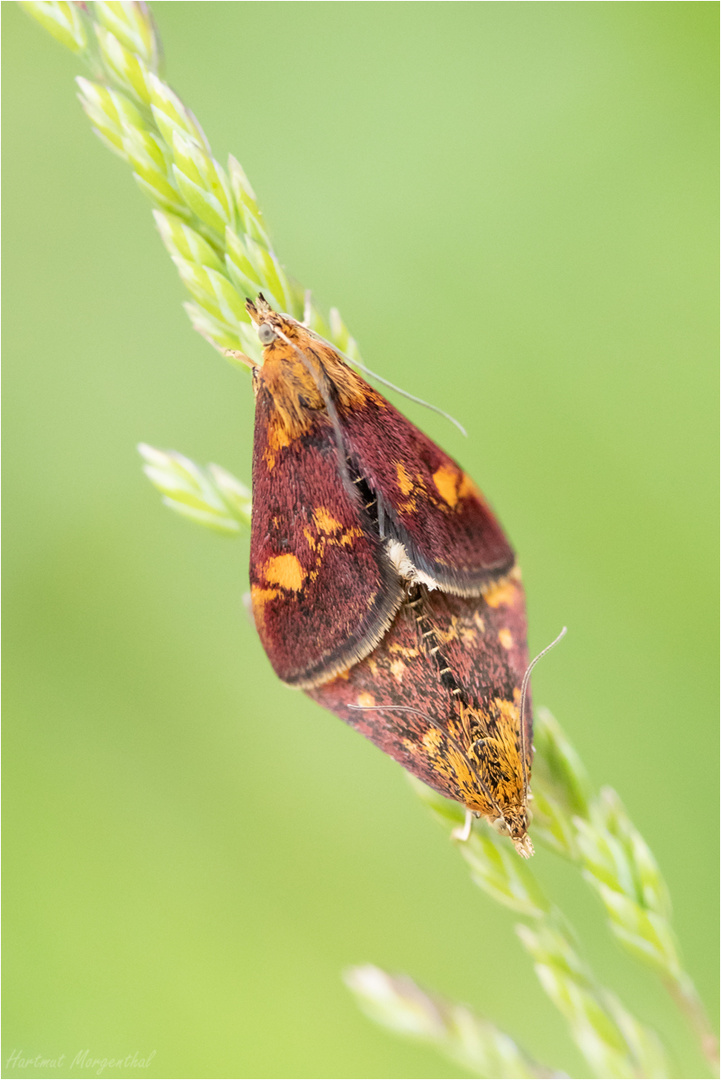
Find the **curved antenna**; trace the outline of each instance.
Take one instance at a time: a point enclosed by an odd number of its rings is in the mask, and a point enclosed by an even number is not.
[[[419,404],[440,415],[449,421],[462,433],[464,437],[468,437],[466,428],[449,413],[419,397],[408,392],[376,373],[359,360],[348,356],[334,344],[306,326],[304,328],[307,332],[319,341],[327,345],[340,355],[351,367],[356,367],[377,381],[400,394],[404,397]]]
[[[351,365],[360,368],[363,372],[387,387],[395,391],[404,397],[421,405],[442,416],[453,424],[461,433],[464,437],[468,437],[467,429],[449,413],[437,406],[406,391],[373,371],[357,359],[352,359],[342,352],[335,346],[331,346]]]
[[[440,723],[421,711],[413,707],[400,705],[370,706],[348,705],[347,708],[359,711],[398,711],[411,713],[420,717],[440,731],[443,735],[453,746],[468,765],[472,774],[478,782],[488,800],[499,816],[504,817],[500,807],[477,771],[473,766],[466,753],[455,739]]]
[[[520,725],[521,759],[524,783],[524,799],[528,798],[528,785],[526,761],[526,743],[525,710],[531,673],[538,662],[565,637],[568,628],[564,626],[558,636],[537,655],[527,667],[522,683],[520,709]]]
[[[321,379],[303,350],[296,345],[277,325],[272,324],[274,332],[286,342],[298,355],[314,381],[324,403],[334,431],[339,468],[343,485],[352,502],[356,501],[358,497],[356,489],[351,482],[348,472],[345,445],[335,404],[328,392],[324,377],[325,373],[321,367],[322,375]]]

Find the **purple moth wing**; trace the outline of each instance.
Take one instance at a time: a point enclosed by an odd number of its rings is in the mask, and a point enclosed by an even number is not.
[[[431,602],[437,617],[444,620],[444,624],[454,626],[454,633],[448,636],[443,645],[444,653],[457,679],[473,704],[480,705],[504,701],[520,706],[521,687],[528,666],[527,627],[524,592],[519,569],[515,567],[508,576],[486,590],[483,597],[477,603],[469,603],[458,597],[431,595]],[[523,744],[525,748],[526,767],[530,770],[533,756],[532,729],[532,703],[529,692],[526,702]]]
[[[463,718],[466,706],[476,716],[485,737],[498,738],[502,727],[520,752],[524,747],[527,772],[530,777],[532,754],[532,721],[529,707],[523,738],[518,727],[521,683],[527,665],[523,592],[517,570],[508,579],[489,589],[484,597],[467,599],[432,590],[425,594],[423,625],[416,627],[416,617],[408,606],[402,607],[380,646],[369,656],[328,683],[307,691],[318,703],[331,710],[436,791],[488,816],[494,812],[489,790],[499,795],[504,788],[520,801],[523,783],[517,767],[515,789],[512,777],[489,777],[483,763],[470,751],[475,736]],[[431,643],[426,643],[425,626],[431,628]]]
[[[331,681],[307,691],[314,700],[340,717],[414,775],[446,797],[487,810],[487,803],[479,787],[476,774],[463,746],[465,738],[458,701],[439,679],[435,659],[420,647],[414,618],[403,607],[380,646],[368,657]]]
[[[351,497],[339,476],[339,462],[331,424],[322,410],[302,410],[301,423],[291,424],[282,409],[286,397],[272,395],[274,367],[270,361],[256,377],[256,414],[253,461],[253,499],[250,560],[251,596],[254,618],[264,648],[277,675],[287,683],[304,689],[326,681],[373,650],[381,639],[403,599],[402,583],[388,560],[382,543],[368,526],[361,499]],[[285,374],[281,371],[276,384],[285,393]]]
[[[477,487],[460,466],[371,387],[364,383],[364,402],[361,408],[339,409],[339,419],[347,451],[357,470],[380,498],[379,513],[386,536],[403,546],[392,551],[396,564],[405,556],[428,584],[461,596],[477,596],[488,586],[511,570],[514,564],[514,553],[493,513]]]

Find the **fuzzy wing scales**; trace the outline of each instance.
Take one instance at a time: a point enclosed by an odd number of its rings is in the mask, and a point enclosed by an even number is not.
[[[343,436],[349,453],[373,490],[381,497],[390,535],[402,543],[412,564],[440,588],[458,595],[476,596],[492,582],[509,571],[514,564],[514,554],[498,522],[475,484],[454,461],[379,394],[366,385],[363,407],[344,411],[341,416]]]
[[[472,599],[443,595],[438,591],[424,592],[423,626],[433,627],[431,641],[426,641],[409,606],[402,607],[380,646],[367,658],[328,683],[309,691],[311,697],[346,721],[414,775],[444,795],[485,813],[491,809],[479,777],[479,766],[469,754],[470,744],[482,732],[470,730],[461,702],[470,707],[484,727],[483,735],[497,736],[497,723],[515,725],[521,684],[526,665],[525,609],[522,587],[514,574],[482,598]],[[526,730],[526,764],[530,772],[532,729],[529,707]],[[417,711],[407,712],[397,706],[409,707]]]
[[[253,511],[251,533],[251,596],[255,621],[263,646],[278,676],[287,683],[304,689],[332,678],[337,672],[367,655],[379,642],[402,600],[402,585],[386,559],[381,542],[367,529],[360,503],[352,499],[339,480],[336,448],[320,417],[316,425],[294,440],[278,439],[270,402],[262,390],[257,399],[253,472]]]
[[[410,772],[444,796],[466,804],[478,798],[478,784],[462,746],[463,734],[458,704],[439,681],[437,663],[420,647],[413,617],[403,608],[379,647],[372,655],[328,683],[307,692],[320,704],[334,712]]]

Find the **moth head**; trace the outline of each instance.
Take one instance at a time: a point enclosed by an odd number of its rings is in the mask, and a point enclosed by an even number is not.
[[[297,337],[296,324],[295,320],[273,311],[261,292],[254,303],[251,299],[246,299],[246,308],[255,327],[260,342],[264,348],[270,345],[280,337],[284,337],[293,340]]]
[[[534,852],[533,846],[527,834],[529,822],[528,808],[523,805],[511,805],[503,808],[503,815],[492,822],[494,828],[499,834],[509,836],[517,850],[524,858],[530,857]]]

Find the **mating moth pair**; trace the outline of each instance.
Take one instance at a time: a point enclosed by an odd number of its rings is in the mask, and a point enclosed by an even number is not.
[[[513,551],[481,492],[460,467],[347,364],[335,349],[296,320],[274,312],[262,297],[246,304],[263,346],[262,362],[251,364],[256,400],[250,569],[252,608],[261,642],[278,676],[333,711],[423,781],[467,808],[466,836],[473,815],[487,818],[510,837],[522,856],[534,853],[527,831],[532,742],[524,595]]]

